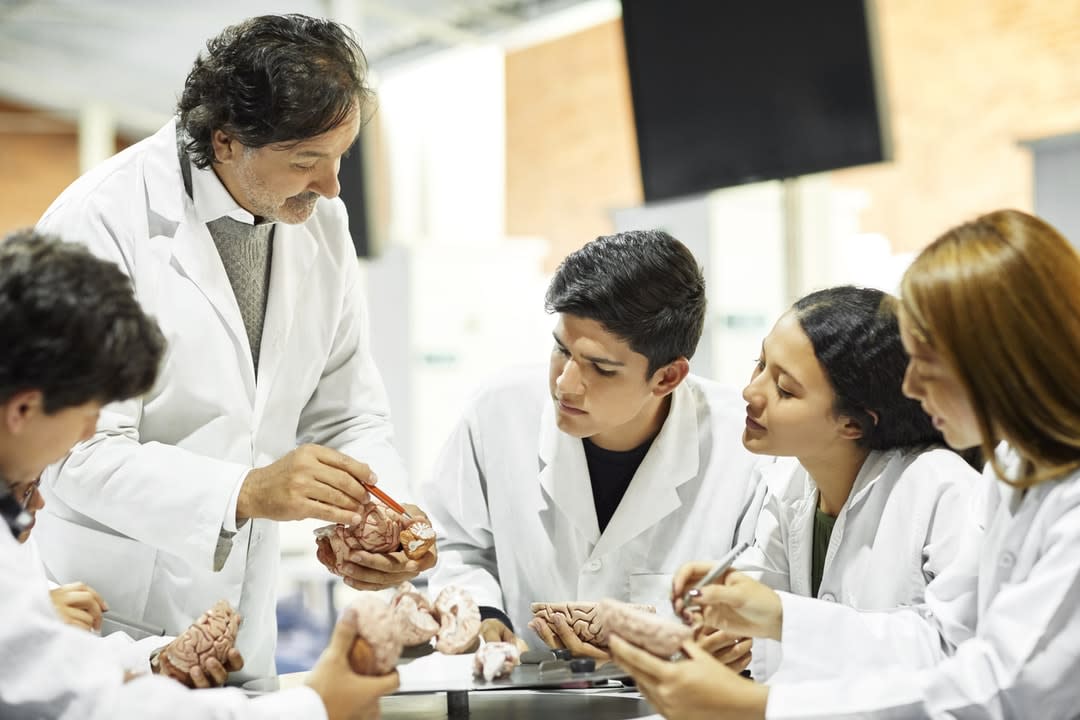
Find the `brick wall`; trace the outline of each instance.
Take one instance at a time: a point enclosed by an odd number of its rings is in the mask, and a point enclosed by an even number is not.
[[[1033,173],[1030,153],[1017,142],[1080,130],[1080,3],[1073,0],[877,0],[878,26],[890,107],[895,162],[841,171],[832,174],[835,185],[869,190],[871,203],[861,217],[862,230],[884,233],[896,252],[923,247],[948,228],[979,213],[1003,207],[1033,209]]]
[[[0,236],[16,228],[33,225],[60,192],[78,176],[78,150],[74,124],[68,133],[18,133],[0,132]],[[27,109],[14,105],[0,103],[0,113],[24,113]],[[42,124],[54,129],[59,124],[49,120],[43,120]]]
[[[613,232],[609,209],[639,205],[643,199],[629,86],[620,21],[612,21],[541,45],[506,54],[506,68],[507,232],[512,235],[539,235],[551,241],[551,251],[545,264],[550,271],[564,256],[598,235]]]

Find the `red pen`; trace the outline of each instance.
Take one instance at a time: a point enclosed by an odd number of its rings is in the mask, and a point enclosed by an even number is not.
[[[412,517],[403,507],[375,485],[362,483],[368,492],[372,494],[393,510],[411,519]]]

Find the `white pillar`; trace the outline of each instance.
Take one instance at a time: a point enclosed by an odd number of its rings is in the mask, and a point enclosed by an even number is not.
[[[92,102],[80,107],[78,118],[79,160],[80,175],[116,153],[116,118],[110,107],[102,103]]]

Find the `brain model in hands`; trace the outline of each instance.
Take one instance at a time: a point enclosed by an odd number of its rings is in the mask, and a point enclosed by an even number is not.
[[[476,643],[481,622],[478,606],[471,596],[461,589],[451,586],[444,589],[432,604],[408,582],[398,586],[395,596],[388,604],[377,594],[370,592],[360,592],[345,611],[353,614],[357,629],[357,636],[350,653],[350,664],[355,672],[366,675],[381,675],[393,669],[404,646],[418,645],[435,639],[435,650],[448,654],[460,654]]]
[[[383,675],[393,670],[401,653],[403,646],[392,608],[378,596],[372,593],[363,592],[358,594],[345,611],[352,614],[357,628],[357,636],[352,645],[349,656],[350,665],[353,671],[362,675]]]
[[[202,665],[212,657],[226,667],[226,656],[234,645],[242,617],[226,601],[221,600],[201,616],[188,628],[162,649],[158,656],[159,672],[173,678],[190,687],[195,687],[190,672],[192,668]]]
[[[435,532],[429,523],[421,518],[414,519],[406,517],[378,502],[373,501],[364,504],[358,509],[352,525],[348,526],[337,524],[324,526],[315,530],[316,542],[326,554],[333,557],[334,571],[340,574],[352,551],[359,550],[374,553],[386,553],[402,551],[411,559],[419,559],[435,544]]]
[[[556,616],[561,616],[581,641],[600,647],[606,647],[606,640],[598,611],[599,603],[594,601],[571,601],[567,602],[538,602],[530,604],[535,621],[546,623],[557,638]],[[650,605],[632,605],[641,613],[655,613],[655,608]]]
[[[679,652],[683,643],[692,638],[693,630],[689,627],[674,620],[657,616],[655,612],[651,613],[642,612],[637,606],[605,598],[598,604],[597,615],[602,631],[601,644],[607,646],[609,636],[613,634],[662,658],[670,658]]]

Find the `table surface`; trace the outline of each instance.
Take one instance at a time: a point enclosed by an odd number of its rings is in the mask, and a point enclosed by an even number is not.
[[[513,690],[498,692],[474,693],[468,694],[468,708],[452,714],[445,694],[396,695],[383,698],[380,704],[383,720],[418,720],[422,719],[473,720],[550,720],[554,718],[586,718],[590,720],[627,720],[648,716],[653,712],[646,702],[634,693],[622,696],[588,691],[522,691]]]
[[[433,653],[397,665],[401,685],[395,695],[446,692],[471,692],[475,693],[515,689],[611,687],[617,689],[622,686],[619,681],[628,677],[627,673],[613,663],[606,664],[594,671],[586,673],[573,673],[565,661],[535,665],[519,665],[510,676],[489,682],[473,676],[473,655],[448,655]],[[243,688],[253,693],[273,692],[302,684],[309,673],[297,672],[270,678],[256,679],[243,684]]]
[[[416,718],[463,720],[535,720],[560,717],[605,720],[628,720],[652,715],[653,711],[633,688],[625,688],[616,680],[627,676],[616,665],[609,664],[592,673],[572,673],[561,664],[546,667],[542,673],[538,665],[519,666],[510,677],[489,683],[472,677],[473,655],[450,656],[434,653],[398,665],[401,684],[396,694],[383,698],[380,704],[384,720],[409,720]],[[301,672],[250,681],[242,686],[251,695],[260,695],[302,685],[309,673]]]

